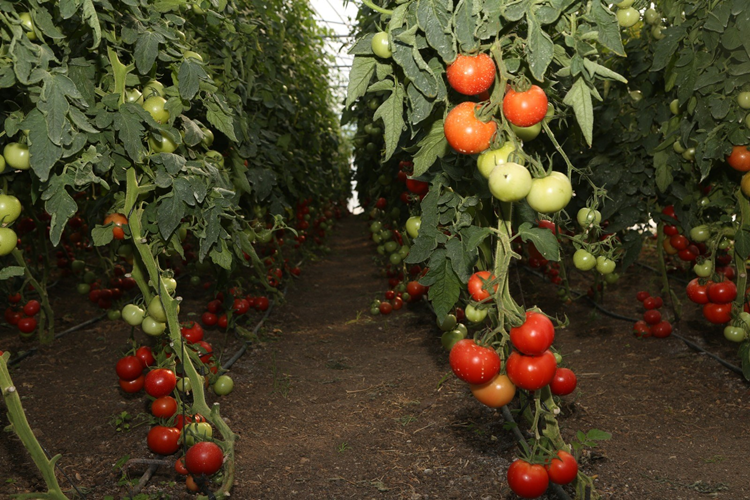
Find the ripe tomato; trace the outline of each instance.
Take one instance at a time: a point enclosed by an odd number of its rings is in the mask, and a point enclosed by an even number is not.
[[[689,300],[695,303],[700,304],[706,304],[709,302],[709,298],[707,292],[708,285],[712,283],[710,281],[705,285],[700,285],[699,278],[695,278],[688,283],[686,290]]]
[[[158,418],[167,419],[171,418],[175,413],[177,409],[177,402],[172,396],[163,396],[153,401],[151,407],[151,411],[154,416]]]
[[[116,365],[116,373],[121,380],[130,381],[134,380],[141,376],[144,368],[144,365],[138,357],[131,355],[121,358]]]
[[[643,302],[648,298],[650,297],[649,293],[645,291],[639,291],[636,296],[636,297],[639,302]]]
[[[449,361],[454,374],[460,379],[470,384],[478,385],[492,380],[497,374],[501,367],[501,361],[499,356],[494,349],[477,345],[472,339],[463,339],[456,343],[450,351]]]
[[[651,327],[651,332],[654,337],[659,338],[665,338],[672,334],[672,326],[669,321],[663,320],[656,324]]]
[[[31,333],[35,330],[37,326],[37,322],[35,318],[31,317],[23,317],[18,320],[17,326],[20,332],[26,334]]]
[[[198,344],[199,348],[200,360],[205,364],[209,363],[213,357],[213,350],[211,345],[205,341],[199,341]]]
[[[723,324],[728,323],[731,319],[731,313],[732,305],[731,303],[719,304],[709,302],[703,306],[703,315],[708,321],[714,324]]]
[[[182,457],[175,461],[175,465],[174,467],[176,472],[181,475],[187,475],[188,471],[186,467],[185,468],[184,457]]]
[[[392,305],[388,302],[381,302],[378,307],[379,307],[379,310],[382,315],[387,315],[391,313],[393,309]]]
[[[429,188],[429,183],[410,178],[406,179],[406,186],[409,191],[417,195],[424,195],[428,192]]]
[[[490,142],[497,128],[495,121],[483,122],[477,118],[475,113],[479,105],[468,101],[460,104],[453,108],[445,118],[444,129],[446,139],[453,149],[462,154],[478,154],[489,148]]]
[[[141,362],[145,367],[151,366],[155,363],[155,359],[153,355],[151,347],[147,346],[140,346],[136,351],[135,355]]]
[[[39,312],[40,308],[40,303],[36,300],[30,300],[24,305],[23,310],[24,314],[28,316],[34,316]]]
[[[574,372],[567,368],[557,368],[555,372],[552,380],[550,383],[550,387],[552,394],[560,396],[568,395],[574,391],[577,385],[577,378]]]
[[[207,311],[202,314],[201,319],[202,323],[206,326],[215,326],[218,321],[218,317],[213,313]]]
[[[223,453],[220,447],[213,442],[205,441],[197,443],[188,449],[185,458],[185,468],[192,474],[202,474],[211,475],[217,472],[221,467],[223,463]]]
[[[745,172],[750,171],[750,152],[747,146],[733,146],[732,153],[727,157],[727,161],[731,167],[738,171]]]
[[[468,281],[468,290],[473,300],[478,301],[482,301],[490,297],[490,292],[484,289],[485,282],[496,278],[488,271],[480,271],[473,274]],[[494,287],[494,291],[497,291],[498,286],[497,283]]]
[[[514,352],[508,358],[506,364],[506,371],[512,382],[518,387],[530,391],[535,391],[549,384],[553,379],[557,366],[555,358],[551,351],[546,351],[542,354],[537,356],[530,356],[524,355]]]
[[[567,175],[557,171],[553,171],[549,176],[540,178],[533,178],[531,187],[526,199],[531,208],[540,213],[552,213],[560,211],[567,206],[573,194],[571,182]]]
[[[219,328],[226,329],[228,325],[228,319],[226,314],[223,314],[218,317],[217,321],[217,325]]]
[[[526,311],[526,320],[520,327],[511,328],[510,333],[510,339],[513,344],[521,353],[529,355],[540,355],[546,351],[553,343],[555,333],[553,324],[548,317],[543,314],[532,311]]]
[[[261,296],[262,297],[257,297],[255,301],[255,306],[256,310],[260,311],[264,311],[268,310],[270,303],[269,305],[269,300],[267,297]]]
[[[465,95],[476,95],[486,91],[491,87],[494,82],[496,75],[496,67],[494,62],[490,56],[484,53],[481,53],[473,56],[459,55],[453,63],[449,64],[446,70],[447,78],[451,87],[458,92]]]
[[[138,392],[143,388],[145,381],[145,377],[146,376],[142,375],[137,378],[131,381],[127,381],[120,379],[119,382],[120,386],[124,392],[129,393],[134,393]]]
[[[499,408],[511,402],[515,396],[516,388],[507,376],[503,374],[498,374],[491,380],[482,384],[469,386],[474,397],[480,402],[491,408]]]
[[[157,398],[171,394],[175,387],[176,383],[176,377],[174,372],[168,369],[162,368],[158,368],[147,372],[145,383],[145,389],[148,395]]]
[[[425,286],[421,284],[417,281],[411,281],[407,284],[406,291],[410,296],[414,300],[418,300],[425,292]]]
[[[548,100],[544,91],[536,85],[532,85],[530,89],[524,92],[517,92],[511,88],[507,90],[503,100],[503,113],[506,119],[511,123],[520,127],[529,127],[538,123],[545,117],[548,109]]]
[[[511,464],[507,472],[507,477],[508,483],[513,492],[522,498],[537,498],[544,494],[548,487],[549,483],[549,477],[547,472],[543,466],[538,464],[531,464],[524,460],[518,459]]]
[[[643,314],[643,319],[647,324],[651,325],[655,325],[661,321],[661,314],[658,310],[654,309],[649,309]]]
[[[188,321],[190,322],[183,323],[181,327],[181,333],[188,343],[194,343],[199,342],[203,339],[204,335],[204,331],[202,327],[198,323],[193,321]]]
[[[677,234],[670,237],[670,243],[672,247],[678,250],[683,250],[688,248],[690,242],[685,235]]]
[[[179,448],[179,440],[181,431],[174,427],[167,427],[158,425],[155,426],[149,431],[147,439],[147,445],[152,452],[163,455],[169,455],[175,453]]]
[[[639,320],[634,324],[633,331],[634,335],[638,338],[645,338],[651,336],[651,330],[648,324],[644,320]]]
[[[717,283],[713,283],[707,286],[707,293],[709,301],[718,304],[726,304],[732,302],[737,296],[737,288],[733,281],[724,281]]]
[[[654,309],[660,309],[663,305],[663,301],[661,297],[649,297],[642,302],[644,306],[647,310]]]
[[[563,450],[559,450],[556,455],[544,466],[549,476],[550,481],[557,484],[563,485],[571,483],[577,477],[578,469],[578,465],[576,459],[569,453]]]

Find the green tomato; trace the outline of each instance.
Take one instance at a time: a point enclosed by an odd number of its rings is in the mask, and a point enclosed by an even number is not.
[[[380,255],[385,255],[385,249],[384,245],[378,245],[376,248],[377,253]]]
[[[651,34],[654,39],[659,40],[663,39],[666,35],[664,35],[663,31],[664,27],[660,25],[655,25],[657,26],[653,26],[651,30]]]
[[[207,422],[192,422],[184,426],[182,434],[185,444],[191,446],[198,441],[205,441],[212,437],[213,433],[211,425]]]
[[[374,221],[370,226],[370,232],[373,233],[377,233],[381,231],[382,227],[382,223],[379,221]]]
[[[511,128],[512,130],[518,138],[525,142],[533,141],[541,133],[542,127],[542,121],[535,124],[528,127],[521,127],[511,124]]]
[[[388,33],[382,31],[375,34],[372,39],[371,46],[373,51],[376,56],[386,59],[390,58],[392,55],[392,51],[389,40]]]
[[[4,256],[9,254],[16,248],[17,244],[18,237],[14,230],[6,227],[0,227],[0,256]]]
[[[201,143],[204,147],[209,148],[211,147],[214,141],[214,134],[211,129],[205,128],[200,128],[203,133],[203,138],[201,141]]]
[[[408,245],[404,245],[399,248],[398,253],[401,257],[403,259],[405,259],[408,255],[410,251],[410,247]]]
[[[28,170],[30,167],[30,155],[28,146],[16,142],[12,142],[5,145],[3,152],[3,154],[5,161],[10,168],[22,170]]]
[[[582,271],[588,271],[596,267],[597,263],[597,259],[589,252],[584,249],[577,249],[573,256],[573,261],[576,268]]]
[[[745,327],[746,328],[750,329],[750,313],[743,311],[739,313],[739,317],[742,321]]]
[[[727,238],[722,238],[719,243],[718,246],[718,248],[722,250],[726,250],[731,244],[730,240]]]
[[[436,325],[443,331],[448,331],[452,330],[456,327],[457,323],[456,316],[452,314],[447,314],[441,323],[439,320]]]
[[[158,95],[154,95],[144,100],[142,107],[151,114],[152,118],[158,123],[162,124],[167,123],[170,117],[169,111],[165,109],[166,99]]]
[[[562,363],[563,359],[562,355],[560,355],[560,354],[556,352],[552,354],[554,355],[557,364],[559,365]]]
[[[687,149],[682,154],[683,159],[687,160],[688,161],[694,161],[696,152],[696,149],[693,147],[691,147]]]
[[[4,194],[0,195],[0,223],[7,225],[15,221],[20,215],[22,210],[22,206],[19,200],[15,196]]]
[[[190,277],[190,284],[194,286],[197,286],[201,284],[201,280],[200,276],[194,275]]]
[[[71,262],[71,268],[74,272],[79,273],[84,271],[86,265],[84,261],[76,259]]]
[[[737,97],[737,101],[740,108],[745,109],[750,109],[750,91],[743,91],[745,92],[740,92]]]
[[[35,32],[35,27],[33,21],[29,12],[22,12],[18,14],[21,21],[21,25],[26,32],[26,35],[29,40],[33,41],[37,39]]]
[[[185,393],[189,393],[192,389],[192,383],[188,377],[179,377],[176,382],[176,387],[178,391]]]
[[[382,239],[379,233],[376,233],[372,234],[372,240],[377,244],[379,244],[382,240]]]
[[[710,228],[706,225],[701,225],[694,227],[690,230],[689,235],[691,240],[698,243],[707,241],[710,237]]]
[[[0,173],[1,173],[5,170],[6,164],[5,159],[3,155],[0,155]]]
[[[205,160],[206,160],[214,164],[221,169],[224,167],[225,161],[223,155],[217,151],[213,150],[208,150],[205,154]]]
[[[194,59],[200,61],[198,62],[203,62],[203,58],[199,53],[192,51],[185,51],[183,54],[183,58],[186,59]]]
[[[608,284],[612,284],[616,283],[619,279],[620,277],[618,273],[612,272],[613,273],[605,274],[603,275],[604,281]]]
[[[380,311],[379,306],[372,306],[370,309],[370,311],[371,315],[376,316],[380,314]]]
[[[391,253],[395,252],[398,248],[398,243],[394,241],[389,241],[384,245],[386,252]]]
[[[637,90],[629,92],[629,96],[634,103],[636,103],[640,102],[643,98],[641,91]]]
[[[391,240],[393,236],[392,232],[387,230],[381,230],[379,234],[381,238],[381,240],[385,242],[386,241]]]
[[[81,283],[77,284],[76,289],[77,293],[81,295],[85,295],[89,294],[91,288],[89,284],[85,283]]]
[[[401,263],[403,259],[399,253],[392,253],[389,257],[389,261],[393,266],[397,265]]]
[[[746,338],[746,333],[744,329],[740,327],[734,327],[736,326],[726,326],[723,332],[726,339],[736,343],[743,342]]]
[[[519,201],[525,198],[529,195],[532,188],[533,182],[531,175],[526,167],[514,162],[504,162],[493,169],[489,177],[489,188],[492,195],[501,201],[506,202],[514,202]]]
[[[565,208],[573,195],[571,182],[565,174],[554,170],[550,175],[546,177],[533,179],[531,187],[526,199],[531,208],[538,212],[547,214],[556,212]]]
[[[679,154],[683,154],[686,150],[681,144],[678,139],[678,141],[673,142],[673,148],[674,152]]]
[[[400,219],[401,211],[398,207],[393,207],[390,213],[390,215],[391,219],[396,220]]]
[[[173,294],[175,291],[177,287],[177,282],[174,278],[170,277],[162,277],[162,280],[164,285],[168,292],[168,293]]]
[[[406,220],[406,231],[408,235],[412,238],[417,238],[421,224],[421,216],[413,216]]]
[[[164,87],[161,83],[156,80],[150,80],[143,89],[143,98],[145,99],[149,98],[153,96],[159,96],[163,97],[165,95],[164,91]]]
[[[464,339],[467,335],[456,329],[444,332],[441,337],[441,343],[444,348],[449,352],[457,342]]]
[[[485,308],[481,307],[476,307],[471,304],[468,304],[465,309],[465,315],[468,320],[473,323],[479,323],[485,320],[489,311]]]
[[[613,273],[617,264],[612,260],[604,256],[598,256],[596,260],[596,267],[597,271],[604,275]]]
[[[483,177],[489,179],[490,175],[496,166],[500,165],[507,162],[510,154],[516,151],[515,147],[511,142],[507,142],[500,148],[486,151],[479,155],[477,162],[478,169]]]
[[[148,316],[143,319],[141,326],[144,333],[151,336],[159,336],[165,331],[166,327],[166,323],[157,321],[153,317]]]
[[[680,114],[679,103],[679,99],[675,99],[670,102],[669,108],[673,115],[678,115]]]
[[[213,389],[216,394],[220,396],[227,395],[233,391],[234,385],[232,378],[227,375],[221,375],[216,380],[213,385]]]
[[[652,8],[646,10],[644,15],[644,19],[647,24],[652,25],[658,24],[662,20],[657,12],[657,11]]]
[[[705,278],[709,277],[713,272],[713,264],[711,260],[706,260],[701,263],[696,263],[693,267],[694,272],[698,277]]]
[[[125,91],[125,102],[132,103],[143,104],[143,95],[139,90],[135,89],[129,89]]]
[[[112,309],[108,311],[107,315],[109,320],[114,321],[118,320],[121,318],[121,314],[119,310],[113,309]]]
[[[177,144],[173,141],[167,136],[158,133],[154,134],[149,134],[148,142],[152,150],[156,153],[173,153],[177,148]]]
[[[637,23],[640,19],[639,12],[635,9],[631,7],[627,7],[629,8],[619,9],[617,13],[617,18],[619,25],[625,28],[631,27]]]
[[[156,321],[163,323],[167,321],[166,313],[165,312],[159,296],[157,295],[152,298],[152,299],[147,308],[148,315]]]
[[[97,277],[95,273],[91,271],[87,271],[83,276],[83,281],[88,284],[91,284],[95,282]]]
[[[577,216],[577,221],[580,227],[584,229],[589,228],[594,225],[599,225],[601,221],[601,214],[598,210],[589,208],[583,208],[578,211]]]
[[[256,233],[257,237],[257,241],[261,244],[268,244],[271,240],[273,236],[273,232],[268,229],[264,229]]]
[[[750,128],[750,114],[748,114],[745,118],[745,126],[748,128]],[[2,171],[1,169],[0,172]]]

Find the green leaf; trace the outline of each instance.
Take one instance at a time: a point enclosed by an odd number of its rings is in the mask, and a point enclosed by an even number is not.
[[[461,231],[462,236],[464,239],[467,251],[472,251],[478,247],[491,233],[490,229],[486,227],[471,226]]]
[[[37,6],[33,11],[33,21],[37,28],[47,37],[54,39],[64,39],[65,35],[56,27],[51,16],[47,10],[39,6]]]
[[[434,307],[438,322],[442,322],[448,313],[452,310],[459,298],[462,287],[461,282],[455,273],[449,260],[445,259],[443,265],[437,269],[433,275],[435,280],[428,291],[428,297]],[[430,271],[434,270],[431,266]]]
[[[559,261],[559,246],[555,235],[549,229],[534,227],[527,222],[520,225],[518,229],[518,233],[524,242],[532,242],[539,252],[543,255],[545,259],[552,261]]]
[[[623,46],[620,32],[620,28],[615,14],[609,10],[603,0],[592,0],[590,14],[594,23],[596,24],[598,31],[598,40],[602,45],[618,55],[625,56],[625,50]]]
[[[68,221],[76,212],[78,207],[75,201],[68,193],[66,189],[69,180],[68,176],[53,175],[48,186],[44,192],[42,197],[45,201],[45,210],[51,215],[50,228],[50,240],[56,247],[60,242],[62,234]]]
[[[115,115],[113,127],[118,132],[118,136],[130,158],[137,164],[141,164],[146,153],[143,142],[143,136],[145,131],[140,118],[140,111],[143,110],[141,106],[133,103],[123,103]]]
[[[183,202],[178,196],[172,195],[162,199],[157,209],[157,220],[159,231],[163,239],[167,241],[179,225],[186,212],[186,208]]]
[[[251,168],[247,170],[247,178],[252,185],[256,192],[256,196],[258,200],[264,200],[271,192],[274,185],[276,185],[276,175],[273,170],[262,168]]]
[[[595,75],[595,74],[605,79],[614,80],[619,81],[626,84],[628,83],[627,79],[618,73],[589,59],[585,58],[583,60],[583,64],[586,69],[590,74]]]
[[[405,43],[396,39],[394,42],[393,53],[392,57],[402,68],[405,74],[424,95],[431,98],[437,96],[438,88],[437,79],[422,58],[417,47]],[[418,28],[414,25],[413,32]]]
[[[463,52],[470,53],[476,51],[479,45],[475,36],[475,32],[477,28],[478,21],[478,17],[475,12],[473,0],[461,0],[456,9],[454,22],[455,26],[455,32],[457,40]]]
[[[462,242],[459,238],[450,238],[445,245],[446,250],[446,254],[451,263],[453,270],[458,278],[463,283],[467,283],[472,273],[474,263],[477,257],[476,248],[474,252],[468,252]]]
[[[666,151],[658,151],[653,156],[657,188],[662,192],[666,192],[673,181],[673,177],[670,166],[668,164],[668,160],[670,156],[670,153]]]
[[[404,128],[403,110],[405,94],[403,86],[399,83],[390,95],[378,108],[374,114],[374,120],[382,119],[385,127],[384,135],[386,148],[384,161],[388,161],[395,151]]]
[[[428,43],[437,51],[439,55],[444,61],[449,63],[454,61],[457,55],[450,29],[452,14],[452,1],[446,0],[433,0],[418,2],[417,17],[420,28],[424,31]]]
[[[100,23],[97,12],[92,0],[83,0],[82,8],[83,18],[89,27],[92,29],[93,35],[92,49],[95,49],[99,44],[101,40],[101,30]]]
[[[576,117],[587,143],[591,146],[593,139],[593,124],[594,120],[592,99],[590,89],[582,77],[579,77],[567,93],[563,101],[566,104],[573,107]]]
[[[735,250],[738,255],[743,259],[747,259],[750,255],[750,232],[748,229],[743,227],[735,233]]]
[[[355,56],[349,76],[346,104],[347,108],[360,97],[366,93],[375,70],[376,65],[376,61],[375,57]]]
[[[141,31],[135,45],[134,56],[137,68],[140,74],[144,75],[150,72],[154,64],[159,51],[159,44],[165,41],[163,36],[158,33],[145,30]]]
[[[433,123],[428,134],[420,141],[418,145],[420,149],[413,158],[414,164],[414,177],[422,176],[435,162],[438,158],[442,158],[449,150],[449,146],[444,134],[443,120],[439,120]]]
[[[185,58],[180,65],[178,76],[180,96],[187,101],[192,100],[199,90],[199,83],[201,79],[209,79],[205,71],[200,62],[193,58]]]
[[[374,54],[372,50],[372,40],[375,34],[374,32],[370,32],[365,34],[354,43],[350,49],[349,47],[348,54],[351,55],[360,55],[373,56]]]
[[[210,256],[213,262],[223,268],[227,270],[231,270],[232,255],[223,239],[220,243],[220,249],[215,248],[211,251]]]
[[[111,224],[107,226],[98,225],[92,229],[91,234],[92,239],[95,246],[101,246],[108,245],[113,239],[113,235],[112,226]]]
[[[0,280],[4,280],[17,277],[24,276],[25,272],[23,267],[17,266],[4,266],[0,271]]]
[[[407,93],[409,100],[411,109],[410,118],[410,123],[413,125],[417,125],[429,116],[433,108],[433,102],[426,99],[412,83],[409,83],[407,87]]]
[[[680,43],[685,36],[687,31],[686,26],[671,26],[663,31],[665,37],[656,43],[654,49],[653,62],[650,70],[653,72],[664,69],[675,54]]]
[[[527,21],[529,26],[529,30],[527,40],[529,56],[528,60],[530,69],[534,78],[540,81],[544,81],[544,76],[553,58],[554,52],[554,44],[548,34],[544,31],[534,15],[527,13]]]
[[[29,146],[31,167],[34,171],[40,181],[46,181],[49,177],[51,171],[56,162],[62,158],[62,148],[51,142],[47,128],[48,125],[46,119],[38,108],[32,110],[26,117],[21,124],[21,129],[29,129]]]
[[[229,113],[226,107],[218,95],[214,95],[215,101],[204,101],[204,105],[207,107],[206,117],[209,122],[221,132],[233,141],[237,142],[238,140],[235,134],[233,118]]]
[[[612,434],[608,432],[596,429],[592,429],[586,433],[586,441],[602,441],[611,440]]]

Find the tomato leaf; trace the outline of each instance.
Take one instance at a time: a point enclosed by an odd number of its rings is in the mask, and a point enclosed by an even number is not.
[[[661,40],[657,41],[654,48],[653,61],[650,71],[654,72],[664,69],[675,54],[680,43],[687,33],[687,28],[684,26],[671,26],[663,31],[665,37]]]
[[[355,56],[349,76],[346,104],[347,108],[360,97],[366,93],[375,70],[376,60],[374,57]]]
[[[412,83],[409,83],[407,87],[407,95],[409,99],[411,109],[410,118],[410,123],[415,126],[428,117],[433,109],[434,103],[426,98]]]
[[[429,133],[420,141],[418,145],[420,149],[413,158],[414,166],[414,176],[417,177],[425,173],[435,162],[438,158],[442,158],[449,150],[449,146],[444,134],[443,120],[437,120],[431,126]]]
[[[455,11],[454,23],[455,25],[455,33],[457,40],[462,52],[471,53],[475,51],[478,47],[478,41],[474,35],[478,18],[478,14],[481,10],[482,4],[481,0],[475,4],[473,0],[460,0]]]
[[[111,224],[107,226],[96,225],[92,230],[91,235],[92,239],[95,246],[101,246],[108,245],[113,239],[113,235],[112,226]]]
[[[23,267],[17,266],[4,266],[0,271],[0,280],[4,280],[21,276],[25,274]]]
[[[142,108],[136,104],[130,103],[123,103],[120,107],[114,118],[114,128],[118,133],[118,137],[122,142],[129,157],[136,163],[141,163],[146,151],[143,144],[143,135],[145,131],[141,121],[141,114]]]
[[[354,43],[348,50],[348,54],[353,55],[360,55],[373,56],[374,54],[372,50],[372,40],[375,34],[374,32],[365,34]]]
[[[225,241],[221,240],[219,244],[213,248],[210,254],[212,261],[221,267],[228,270],[231,269],[232,255],[227,246]]]
[[[374,114],[374,120],[382,119],[385,127],[384,133],[386,149],[384,161],[388,161],[395,151],[402,133],[404,126],[403,112],[405,93],[402,85],[398,84],[391,93],[389,97],[380,105]]]
[[[670,166],[668,164],[668,160],[671,155],[665,151],[659,151],[654,154],[653,157],[655,172],[656,187],[662,192],[666,192],[673,181],[673,177]]]
[[[438,53],[444,62],[453,62],[457,55],[453,37],[450,32],[451,19],[452,15],[452,1],[444,0],[435,0],[428,2],[423,1],[418,3],[417,13],[417,17],[420,28],[424,31],[427,41]]]
[[[98,46],[101,40],[101,28],[97,12],[92,0],[83,0],[82,5],[83,19],[91,29],[93,33],[93,39],[91,48],[94,49]]]
[[[26,117],[21,124],[22,129],[28,129],[30,143],[29,147],[31,168],[33,169],[39,180],[44,181],[48,179],[52,168],[55,164],[62,156],[62,148],[56,145],[49,139],[48,126],[46,118],[38,108],[34,108]]]
[[[564,98],[563,102],[573,107],[577,120],[587,143],[591,146],[593,139],[593,124],[594,120],[593,111],[593,107],[590,89],[582,77],[579,77],[570,89]]]
[[[554,52],[554,44],[548,34],[542,28],[534,14],[528,12],[526,18],[529,26],[529,30],[527,39],[529,56],[528,61],[531,72],[535,79],[540,81],[544,81],[544,76],[553,58]]]
[[[203,102],[207,109],[206,117],[209,122],[231,140],[237,142],[238,140],[235,134],[233,119],[228,110],[229,109],[224,100],[219,94],[213,94],[213,100],[205,101]]]
[[[527,242],[531,241],[544,258],[551,261],[559,261],[559,246],[555,235],[548,229],[534,227],[527,222],[520,225],[518,229],[518,233],[523,241]]]
[[[438,323],[442,322],[455,305],[459,298],[462,287],[461,282],[455,273],[449,259],[444,258],[442,265],[435,267],[430,266],[430,271],[433,282],[430,286],[428,297],[434,308]]]
[[[620,28],[615,14],[607,8],[604,0],[595,0],[591,2],[590,15],[597,27],[598,31],[598,40],[602,45],[618,55],[625,56],[625,50],[623,46],[620,32]]]
[[[271,192],[274,185],[276,185],[277,178],[275,173],[271,169],[257,168],[250,168],[247,172],[247,178],[252,185],[256,192],[256,196],[258,200],[265,200]]]
[[[155,62],[158,55],[159,44],[165,41],[164,37],[158,33],[146,30],[142,30],[135,44],[134,55],[136,66],[140,74],[144,75],[150,72]]]
[[[599,75],[601,78],[619,81],[626,84],[628,83],[627,79],[618,73],[587,58],[583,58],[583,64],[587,71],[592,75]]]
[[[407,78],[409,78],[424,95],[428,97],[436,97],[438,90],[437,79],[431,70],[422,58],[416,43],[413,46],[398,40],[400,34],[394,33],[393,60],[397,62],[402,68]],[[414,26],[411,31],[416,32],[417,26]]]
[[[474,264],[477,257],[476,247],[471,253],[460,238],[450,238],[445,245],[446,251],[446,256],[450,259],[453,270],[458,278],[463,283],[467,283],[472,273]]]
[[[178,197],[176,192],[169,196],[162,198],[157,209],[157,217],[159,232],[164,240],[168,240],[172,234],[179,225],[186,212],[186,208],[182,200]]]
[[[201,79],[207,79],[208,76],[201,64],[195,58],[185,58],[180,65],[178,76],[180,96],[187,101],[192,100],[199,90],[199,83]]]

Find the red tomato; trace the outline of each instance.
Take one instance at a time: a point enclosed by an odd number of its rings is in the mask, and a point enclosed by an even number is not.
[[[484,289],[484,282],[496,278],[488,271],[480,271],[473,274],[468,281],[468,290],[473,300],[480,301],[490,297],[490,292]],[[493,286],[496,292],[498,285]]]
[[[222,304],[223,303],[219,300],[211,300],[207,305],[207,310],[212,313],[215,314],[220,311]]]
[[[633,331],[634,335],[638,338],[645,338],[651,336],[651,331],[649,326],[644,320],[639,320],[634,324]]]
[[[211,475],[217,472],[221,467],[223,463],[223,453],[220,447],[214,443],[209,441],[201,441],[189,448],[185,456],[185,468],[192,474],[202,474]]]
[[[202,323],[206,326],[213,326],[217,324],[218,318],[215,314],[207,311],[202,314],[201,319]]]
[[[538,464],[531,464],[524,460],[519,459],[513,462],[510,466],[507,472],[507,477],[508,483],[513,492],[522,498],[535,498],[539,497],[545,493],[549,484],[549,477],[547,472],[543,466]]]
[[[30,300],[24,305],[23,310],[24,314],[30,317],[35,315],[39,312],[40,308],[40,303],[36,300]]]
[[[650,325],[655,325],[661,321],[661,314],[658,310],[654,309],[650,309],[645,312],[643,316],[643,320]]]
[[[37,326],[37,322],[35,318],[31,317],[21,317],[18,321],[17,326],[18,330],[22,333],[31,333],[35,330]]]
[[[213,357],[213,350],[211,345],[205,341],[201,341],[197,343],[200,347],[201,351],[200,360],[205,364],[209,363]]]
[[[665,225],[663,230],[664,234],[671,237],[672,236],[679,234],[679,230],[676,226],[672,225]]]
[[[387,290],[384,295],[386,300],[391,300],[395,298],[396,294],[397,293],[393,290]]]
[[[228,325],[228,319],[226,314],[222,314],[222,315],[218,317],[217,324],[218,328],[226,329]]]
[[[148,372],[145,381],[145,389],[148,395],[157,398],[171,394],[175,387],[176,383],[176,377],[174,372],[168,369],[162,368],[158,368]]]
[[[494,82],[496,74],[496,67],[494,62],[491,57],[484,53],[481,53],[473,56],[459,55],[454,62],[449,65],[446,70],[447,78],[451,87],[458,92],[465,95],[476,95],[486,91],[491,87]]]
[[[377,209],[383,210],[385,209],[387,205],[387,200],[383,197],[379,197],[375,204],[375,205]]]
[[[429,183],[410,178],[406,180],[406,186],[409,191],[417,195],[424,195],[428,192],[429,188]]]
[[[476,117],[476,111],[480,105],[466,100],[452,109],[445,118],[444,130],[447,141],[453,149],[462,154],[478,154],[489,148],[491,139],[497,130],[497,124],[493,121],[483,122]]]
[[[131,381],[136,379],[141,376],[145,366],[137,356],[129,355],[118,360],[116,367],[116,372],[119,378],[126,381]]]
[[[388,302],[381,302],[379,305],[379,310],[382,315],[387,315],[391,313],[393,309],[392,305]]]
[[[644,291],[641,291],[637,293],[636,297],[639,302],[644,302],[650,296],[648,292]]]
[[[576,459],[569,453],[563,450],[559,450],[549,463],[544,466],[549,476],[550,481],[557,484],[563,485],[571,483],[576,479],[578,471],[578,465]]]
[[[120,386],[124,392],[130,393],[134,393],[138,392],[143,388],[145,381],[145,377],[146,376],[142,375],[137,378],[131,381],[127,381],[120,379],[119,382]]]
[[[529,127],[538,123],[545,117],[548,109],[548,100],[544,91],[536,85],[532,85],[530,89],[524,92],[517,92],[511,88],[508,89],[503,100],[503,113],[506,119],[513,124],[519,127]]]
[[[529,355],[540,355],[552,345],[555,333],[553,324],[548,317],[543,314],[532,311],[526,311],[526,320],[520,327],[511,328],[510,333],[510,339],[513,344],[521,353]]]
[[[163,455],[169,455],[175,453],[179,448],[179,440],[181,431],[173,427],[167,427],[158,425],[155,426],[149,431],[147,439],[147,445],[152,452]]]
[[[17,292],[18,293],[13,294],[8,296],[8,301],[13,304],[16,304],[20,302],[22,297],[21,298],[21,294]]]
[[[645,299],[643,303],[644,307],[647,309],[658,309],[662,307],[663,305],[663,300],[659,297],[650,297],[646,299]]]
[[[158,398],[152,402],[151,409],[153,415],[158,418],[167,419],[171,418],[175,413],[177,409],[177,402],[172,396],[164,396],[159,398]]]
[[[233,310],[235,314],[240,315],[247,313],[249,309],[250,305],[246,299],[242,298],[234,299],[233,306]]]
[[[391,302],[393,310],[400,310],[403,306],[403,299],[400,297],[395,297]]]
[[[412,298],[412,300],[416,300],[422,296],[425,292],[425,286],[421,284],[417,281],[410,281],[407,285],[406,291]]]
[[[659,338],[665,338],[671,335],[672,331],[672,326],[670,322],[664,320],[651,327],[651,331],[654,337]]]
[[[707,292],[708,285],[712,283],[710,281],[705,285],[701,285],[699,282],[699,278],[695,278],[688,283],[686,290],[688,297],[692,302],[699,304],[706,304],[709,302],[709,298]]]
[[[508,358],[506,364],[506,371],[512,382],[518,387],[526,390],[533,391],[540,389],[550,383],[554,376],[557,365],[555,358],[551,351],[545,351],[542,355],[536,356],[530,356],[524,355],[514,352]]]
[[[460,379],[470,384],[479,385],[492,380],[500,370],[501,366],[501,361],[499,356],[494,349],[477,345],[472,339],[462,339],[455,344],[450,352],[449,359],[450,365],[455,375]]]
[[[724,304],[732,302],[737,296],[737,288],[733,281],[722,281],[724,282],[714,283],[707,287],[707,293],[709,301],[718,304]]]
[[[748,146],[733,146],[732,153],[727,157],[727,161],[731,167],[738,171],[745,172],[750,171],[750,151],[748,151]]]
[[[269,307],[269,300],[267,297],[261,296],[262,297],[257,297],[255,301],[255,306],[256,310],[261,311],[266,311]]]
[[[184,457],[182,457],[175,461],[175,470],[178,474],[183,475],[187,475],[188,473],[187,469],[186,469],[184,461]]]
[[[670,243],[672,247],[678,250],[683,250],[688,248],[689,244],[689,240],[683,235],[677,234],[670,237]]]
[[[721,304],[711,303],[709,302],[703,306],[703,315],[708,321],[714,324],[723,324],[728,323],[731,319],[731,313],[732,305],[731,303]]]
[[[555,395],[562,396],[567,395],[573,392],[577,385],[577,378],[574,372],[567,368],[557,368],[550,384],[551,392]],[[565,484],[564,482],[559,484]]]
[[[182,336],[186,339],[188,343],[194,343],[198,342],[202,340],[204,336],[204,331],[202,327],[197,323],[193,321],[189,321],[181,324],[181,332]]]

